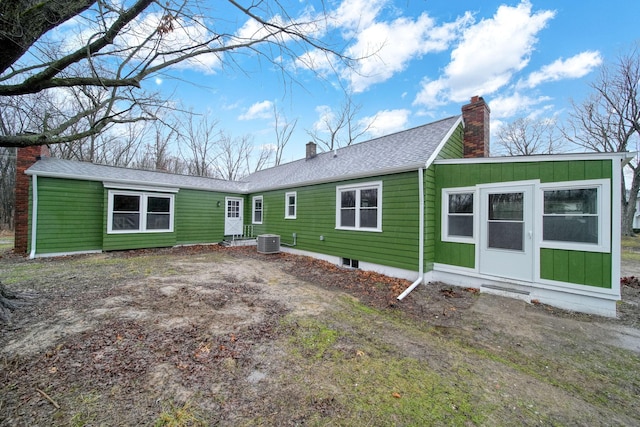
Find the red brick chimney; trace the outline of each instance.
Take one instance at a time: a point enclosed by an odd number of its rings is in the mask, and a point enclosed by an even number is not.
[[[464,125],[464,158],[485,157],[490,157],[489,145],[490,143],[490,109],[482,97],[477,96],[473,96],[469,104],[462,106],[462,113]]]
[[[29,231],[28,227],[29,221],[29,191],[30,177],[24,173],[33,164],[42,157],[50,155],[48,146],[41,145],[39,146],[31,146],[18,149],[17,155],[16,166],[15,197],[15,209],[14,220],[15,234],[14,253],[27,253]]]

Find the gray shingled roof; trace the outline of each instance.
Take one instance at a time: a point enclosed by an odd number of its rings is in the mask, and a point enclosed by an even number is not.
[[[461,118],[461,116],[455,116],[421,126],[346,147],[340,148],[333,152],[321,153],[310,159],[303,159],[275,167],[259,171],[247,177],[245,181],[249,183],[249,190],[253,192],[333,181],[417,169],[425,166]]]
[[[240,182],[235,182],[217,179],[101,165],[83,162],[50,158],[43,158],[30,167],[26,173],[34,175],[140,185],[198,189],[239,193],[262,191],[283,188],[412,170],[425,166],[444,142],[446,138],[461,119],[460,115],[346,147],[340,148],[333,152],[320,153],[310,159],[303,159],[256,172]]]
[[[85,162],[43,157],[27,170],[27,174],[34,175],[64,178],[98,181],[146,186],[156,186],[210,190],[236,193],[243,192],[246,185],[236,182],[203,177],[173,174],[164,172],[142,170],[101,165]]]

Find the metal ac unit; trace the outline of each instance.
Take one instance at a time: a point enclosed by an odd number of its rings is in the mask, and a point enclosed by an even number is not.
[[[257,235],[257,251],[260,253],[267,254],[280,253],[280,236],[272,234],[266,234],[262,235]]]

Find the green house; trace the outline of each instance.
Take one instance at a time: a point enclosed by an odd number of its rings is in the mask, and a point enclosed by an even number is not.
[[[620,295],[620,204],[621,170],[627,157],[621,153],[506,157],[489,157],[489,108],[481,97],[475,97],[461,109],[463,114],[326,153],[317,153],[314,143],[307,144],[306,158],[255,173],[238,182],[105,166],[40,156],[35,162],[34,149],[19,152],[18,177],[24,200],[17,196],[16,249],[34,257],[128,249],[215,243],[247,237],[277,237],[278,250],[320,258],[345,267],[375,271],[414,282],[401,298],[418,284],[438,281],[583,312],[614,316]]]

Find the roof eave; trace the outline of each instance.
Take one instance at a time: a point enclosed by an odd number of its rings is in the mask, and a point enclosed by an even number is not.
[[[254,193],[266,191],[271,191],[308,186],[326,183],[337,182],[386,175],[413,171],[424,168],[424,164],[420,162],[417,162],[412,164],[399,167],[381,169],[373,171],[369,171],[339,176],[340,177],[330,177],[319,179],[303,181],[273,186],[253,186],[249,183],[246,193]]]
[[[171,189],[177,188],[207,191],[214,191],[224,193],[246,193],[246,183],[239,184],[236,189],[214,189],[211,187],[204,187],[185,184],[165,183],[159,183],[156,181],[145,181],[113,178],[111,177],[78,175],[58,172],[42,171],[27,169],[25,172],[26,175],[42,177],[88,181],[115,183],[125,186],[137,187],[142,186]]]
[[[546,155],[517,156],[493,157],[460,158],[458,159],[439,159],[432,162],[435,164],[444,164],[485,163],[523,163],[528,162],[551,161],[583,160],[586,159],[613,159],[617,158],[624,161],[629,158],[629,153],[624,152],[604,153],[595,153],[573,153]]]

